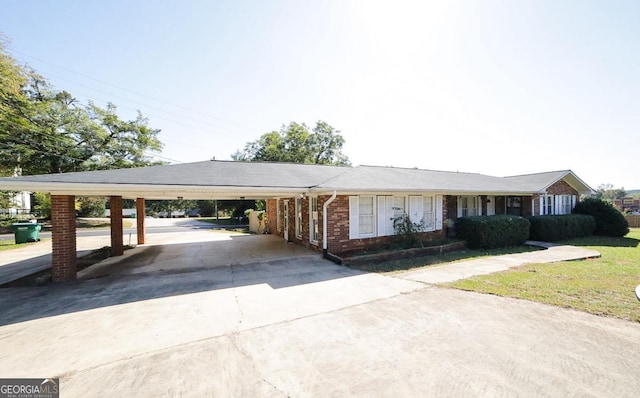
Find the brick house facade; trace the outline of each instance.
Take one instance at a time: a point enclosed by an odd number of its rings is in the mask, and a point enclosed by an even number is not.
[[[73,280],[76,274],[73,196],[102,196],[110,198],[111,208],[116,214],[112,217],[111,246],[113,255],[122,255],[122,199],[136,199],[143,207],[145,199],[171,200],[177,197],[187,199],[266,199],[268,232],[316,251],[336,254],[353,251],[362,251],[388,244],[396,239],[394,221],[401,216],[421,225],[423,239],[438,239],[444,236],[457,218],[476,215],[506,214],[529,215],[569,213],[580,195],[595,192],[570,170],[565,170],[506,177],[499,177],[470,173],[373,166],[352,167],[265,162],[206,161],[200,162],[139,168],[0,178],[0,190],[15,191],[47,192],[52,195],[53,264],[54,281]],[[139,242],[144,242],[144,217],[139,217],[137,224]]]
[[[429,241],[439,239],[452,234],[456,218],[461,216],[472,215],[516,215],[526,217],[543,214],[550,208],[539,207],[545,196],[557,201],[566,196],[572,199],[570,203],[574,205],[578,194],[577,190],[561,179],[548,186],[545,194],[517,195],[442,195],[442,212],[441,216],[442,228],[422,233],[422,240]],[[298,197],[287,197],[267,200],[267,216],[269,232],[289,241],[319,252],[323,249],[323,222],[318,222],[317,239],[313,240],[310,234],[312,222],[311,213],[311,197],[317,197],[317,221],[323,220],[324,203],[329,199],[330,195],[322,195],[314,196],[305,195]],[[352,220],[349,201],[350,195],[337,195],[327,210],[327,251],[336,254],[362,252],[390,244],[397,240],[397,236],[390,235],[355,238],[350,236],[350,220]],[[464,201],[467,206],[471,201],[463,198],[474,198],[474,208],[464,208],[472,214],[461,214],[460,203]],[[379,195],[366,195],[370,196],[399,197],[407,198],[412,195],[404,193],[396,195],[386,193]],[[559,214],[554,205],[551,214]]]

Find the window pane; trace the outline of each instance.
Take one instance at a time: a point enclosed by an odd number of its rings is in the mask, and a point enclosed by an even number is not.
[[[360,234],[367,235],[373,234],[374,230],[374,197],[359,197],[359,228]]]
[[[433,209],[433,197],[429,196],[423,198],[423,207],[424,213],[423,218],[424,226],[425,230],[429,231],[435,229],[435,215]]]

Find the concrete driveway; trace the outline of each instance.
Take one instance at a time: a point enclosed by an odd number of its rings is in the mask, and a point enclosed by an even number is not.
[[[452,290],[394,277],[364,273],[335,265],[314,254],[226,265],[169,266],[175,253],[189,247],[206,252],[207,247],[175,242],[171,249],[162,251],[148,264],[108,276],[40,288],[0,289],[0,376],[5,377],[61,377],[61,396],[247,396],[453,396],[636,396],[640,388],[640,325],[525,301]]]

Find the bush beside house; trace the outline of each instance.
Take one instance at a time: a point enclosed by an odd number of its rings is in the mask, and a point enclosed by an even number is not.
[[[502,215],[495,215],[491,216],[480,216],[459,218],[456,222],[456,236],[461,239],[466,240],[469,248],[474,249],[482,248],[487,249],[522,245],[528,239],[529,235],[530,222],[525,218],[516,216]]]
[[[580,214],[573,214],[571,215],[549,215],[529,217],[528,219],[531,225],[529,238],[533,240],[548,242],[555,242],[563,240],[592,235],[596,227],[596,222],[593,216]]]
[[[611,204],[603,200],[592,198],[588,198],[576,204],[573,210],[573,214],[582,214],[594,216],[596,226],[594,234],[599,235],[615,237],[622,237],[629,233],[629,228],[628,223],[623,214],[619,211]]]

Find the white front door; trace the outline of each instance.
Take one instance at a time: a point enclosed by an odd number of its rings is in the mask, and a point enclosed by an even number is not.
[[[284,207],[283,214],[284,220],[283,225],[284,229],[283,233],[285,241],[289,241],[289,201],[285,199],[284,203]]]

